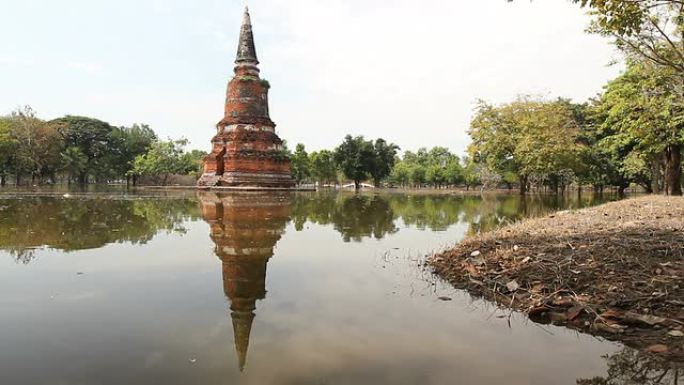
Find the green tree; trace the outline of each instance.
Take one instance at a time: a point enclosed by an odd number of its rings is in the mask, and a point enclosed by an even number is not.
[[[684,75],[684,46],[682,38],[684,34],[684,3],[680,0],[637,0],[633,1],[617,0],[573,0],[591,9],[595,20],[590,29],[591,32],[613,37],[618,47],[631,57],[643,59],[654,65],[669,69],[680,77]]]
[[[67,148],[61,152],[61,159],[60,170],[66,172],[68,184],[71,184],[72,180],[78,178],[87,167],[87,162],[88,160],[79,147],[73,146]]]
[[[111,157],[110,167],[114,175],[118,177],[125,177],[128,185],[132,176],[129,171],[133,169],[135,158],[140,155],[145,154],[157,139],[155,132],[147,124],[134,124],[130,127],[115,127],[109,135],[110,149],[109,153]],[[135,179],[132,184],[135,184]]]
[[[421,148],[416,152],[406,151],[402,159],[397,162],[392,172],[391,177],[392,181],[403,186],[410,184],[419,188],[426,184],[437,188],[455,186],[464,182],[464,173],[458,157],[451,153],[447,148],[438,146],[428,150],[425,148]]]
[[[479,185],[481,182],[480,176],[478,172],[476,163],[474,163],[470,157],[464,157],[463,162],[465,166],[463,168],[463,181],[466,187],[466,190],[468,190],[472,187]]]
[[[380,138],[375,140],[374,146],[374,161],[369,172],[376,187],[380,187],[380,182],[389,176],[395,163],[397,152],[400,148],[396,145],[392,143],[387,143],[384,139]]]
[[[181,166],[179,172],[180,174],[189,175],[196,177],[198,177],[202,174],[203,164],[203,160],[207,153],[203,151],[195,149],[191,151],[183,154],[181,161]]]
[[[682,151],[684,144],[684,96],[681,91],[681,87],[672,69],[660,66],[655,66],[645,61],[631,61],[626,71],[619,77],[608,84],[599,106],[605,117],[601,127],[606,130],[615,130],[615,135],[611,138],[605,138],[604,142],[616,142],[624,144],[621,155],[623,163],[622,172],[637,179],[640,174],[648,173],[647,163],[644,159],[661,159],[664,167],[664,182],[665,192],[672,195],[681,195],[681,173]]]
[[[304,144],[298,143],[295,149],[295,151],[291,158],[291,173],[297,184],[300,184],[304,181],[311,176],[311,168],[308,154],[307,153]]]
[[[337,180],[337,169],[335,165],[333,153],[327,150],[320,150],[322,151],[310,153],[310,157],[311,173],[314,179],[321,184],[330,183]]]
[[[93,118],[78,116],[67,116],[54,120],[53,123],[59,125],[59,130],[63,138],[64,148],[77,147],[87,159],[86,166],[81,172],[78,177],[79,183],[83,184],[87,184],[89,180],[89,174],[97,175],[100,172],[108,172],[111,168],[111,163],[105,162],[106,159],[111,159],[112,143],[111,136],[114,129],[109,123]]]
[[[427,158],[424,163],[434,164],[444,168],[454,157],[446,147],[436,146],[431,149],[427,154]]]
[[[410,167],[407,161],[403,160],[397,162],[393,168],[390,175],[392,182],[402,187],[404,187],[409,184],[410,180]]]
[[[6,117],[0,117],[0,186],[5,186],[8,175],[14,171],[14,164],[16,156],[17,141],[13,138],[11,129],[12,125],[11,119]]]
[[[419,163],[415,163],[410,165],[409,172],[409,180],[411,184],[415,187],[422,187],[426,182],[426,167]]]
[[[530,177],[550,185],[556,191],[561,183],[566,183],[565,176],[579,166],[580,147],[577,142],[578,126],[572,111],[564,101],[550,102],[525,98],[520,98],[514,102],[500,106],[495,106],[481,102],[472,121],[469,133],[472,139],[469,151],[473,159],[484,164],[493,172],[500,176],[514,174],[518,176],[520,193],[526,194]]]
[[[425,181],[429,184],[435,187],[439,188],[444,183],[445,179],[444,175],[443,168],[436,164],[430,164],[425,169]]]
[[[162,185],[166,185],[169,177],[174,174],[186,174],[193,170],[196,166],[189,162],[190,157],[185,155],[184,148],[187,144],[187,140],[183,139],[174,141],[171,140],[154,142],[146,154],[137,156],[134,162],[134,167],[131,173],[140,176],[148,176],[159,181]]]
[[[335,149],[334,156],[335,162],[346,178],[353,180],[356,190],[360,189],[360,183],[368,177],[375,163],[375,152],[373,142],[365,140],[363,136],[352,137],[351,135],[347,135],[342,143]]]
[[[444,170],[444,182],[449,185],[456,186],[464,182],[464,172],[463,168],[460,163],[458,157],[451,157],[448,161]]]
[[[39,119],[31,107],[27,106],[13,112],[10,116],[10,130],[15,146],[15,176],[17,185],[21,183],[22,174],[30,174],[33,182],[37,179],[52,173],[59,165],[59,149],[61,145],[61,139],[56,125]]]

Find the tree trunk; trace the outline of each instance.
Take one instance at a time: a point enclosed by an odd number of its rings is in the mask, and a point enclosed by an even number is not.
[[[625,191],[628,186],[624,185],[620,185],[618,188],[618,194],[620,197],[624,197],[625,195]]]
[[[4,187],[6,184],[6,175],[4,174],[0,174],[0,187]]]
[[[360,188],[360,181],[358,180],[354,180],[355,190],[356,191],[358,192]]]
[[[527,177],[522,175],[520,176],[519,177],[520,191],[520,195],[525,195],[527,192]]]
[[[653,183],[649,184],[642,186],[644,189],[645,193],[649,194],[653,194],[654,192],[653,187]]]
[[[662,192],[663,180],[663,171],[664,165],[662,160],[658,159],[652,159],[650,163],[651,183],[650,188],[651,193],[658,194]]]
[[[682,145],[668,145],[665,150],[665,158],[666,164],[665,173],[666,195],[679,196],[682,196],[681,179],[681,165],[682,157],[681,155]]]

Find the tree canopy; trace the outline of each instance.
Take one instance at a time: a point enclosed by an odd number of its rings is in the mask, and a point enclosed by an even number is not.
[[[550,102],[528,98],[520,98],[512,102],[498,107],[481,101],[471,122],[470,135],[473,141],[468,150],[472,158],[487,165],[489,169],[512,180],[517,177],[521,193],[525,193],[531,178],[550,183],[555,189],[563,179],[574,176],[577,169],[580,149],[575,140],[578,133],[578,127],[572,111],[567,102],[561,100]]]
[[[93,182],[103,183],[125,180],[140,175],[133,171],[136,158],[147,153],[158,140],[154,131],[146,124],[134,124],[129,127],[116,127],[96,118],[69,115],[49,121],[41,120],[29,106],[17,110],[6,116],[0,116],[0,184],[4,185],[10,176],[14,176],[16,185],[25,182],[23,177],[31,177],[31,183],[57,183],[60,178],[68,183],[75,181],[82,184]],[[185,173],[196,172],[203,152],[195,151],[187,154],[180,162],[192,163],[192,166],[176,168]]]

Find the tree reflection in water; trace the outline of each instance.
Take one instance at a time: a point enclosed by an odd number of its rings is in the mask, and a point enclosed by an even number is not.
[[[684,365],[680,363],[669,362],[659,357],[652,354],[625,347],[617,353],[604,357],[607,360],[608,370],[606,377],[597,377],[590,379],[581,379],[577,380],[577,385],[675,385],[679,384],[680,379],[684,378]]]
[[[19,262],[28,263],[35,258],[35,250],[44,247],[61,250],[66,252],[78,250],[99,248],[110,243],[120,243],[143,244],[149,241],[160,231],[176,232],[181,233],[187,231],[183,225],[185,221],[199,217],[199,211],[194,199],[166,199],[158,197],[154,199],[109,199],[85,197],[70,199],[51,197],[25,197],[23,198],[0,199],[0,250],[5,250]]]
[[[298,195],[294,202],[293,213],[296,230],[302,230],[304,223],[308,221],[312,223],[324,225],[332,224],[335,230],[341,234],[345,242],[354,241],[360,242],[364,237],[373,237],[379,240],[389,233],[395,233],[398,229],[395,225],[395,216],[389,201],[386,197],[375,195],[351,195],[318,194],[314,195]]]
[[[293,197],[292,217],[297,230],[301,232],[306,222],[324,225],[331,224],[342,236],[345,241],[361,241],[365,236],[380,239],[387,235],[398,231],[397,220],[401,219],[403,224],[433,231],[442,231],[459,222],[467,223],[470,234],[490,230],[507,223],[527,217],[543,215],[554,210],[584,207],[602,202],[603,198],[588,195],[580,197],[574,196],[532,196],[522,197],[515,195],[491,195],[475,196],[449,195],[373,194],[361,195],[326,193],[298,194]]]

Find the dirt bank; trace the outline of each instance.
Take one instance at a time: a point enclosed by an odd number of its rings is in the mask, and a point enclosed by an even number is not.
[[[684,198],[646,196],[575,211],[559,212],[542,218],[530,219],[490,232],[467,238],[454,248],[428,258],[428,263],[436,273],[459,288],[467,289],[470,293],[526,313],[535,321],[558,324],[611,339],[679,361],[684,359]]]

